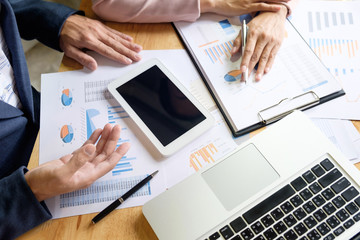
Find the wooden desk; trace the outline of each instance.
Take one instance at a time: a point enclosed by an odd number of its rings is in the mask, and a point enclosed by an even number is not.
[[[90,225],[90,221],[97,214],[90,214],[66,218],[51,220],[39,226],[19,237],[20,240],[63,239],[130,239],[149,240],[157,238],[141,211],[141,207],[135,207],[133,208],[124,209],[114,211],[110,217],[104,219],[96,225]],[[107,25],[133,37],[136,43],[142,45],[144,49],[182,49],[183,47],[179,39],[170,24],[126,24],[112,23],[108,22]],[[60,71],[65,71],[81,69],[81,65],[65,56],[60,67]],[[87,17],[93,18],[97,18],[91,9],[91,0],[83,0],[79,8],[85,11]],[[39,157],[39,142],[37,139],[29,165],[30,168],[37,166]],[[360,133],[360,121],[353,121],[353,122]],[[356,165],[360,170],[360,163]]]

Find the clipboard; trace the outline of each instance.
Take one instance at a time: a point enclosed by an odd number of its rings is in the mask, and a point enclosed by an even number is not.
[[[212,39],[206,39],[209,43],[201,44],[200,37],[196,38],[197,32],[202,32],[202,28],[214,35],[223,29],[226,35],[233,30],[232,39],[235,39],[241,25],[240,17],[227,18],[213,14],[203,14],[195,23],[177,22],[173,23],[173,27],[179,36],[206,86],[225,120],[234,137],[240,136],[258,129],[281,119],[295,110],[305,110],[344,95],[345,93],[335,78],[328,72],[326,68],[307,43],[293,26],[289,20],[286,24],[287,33],[290,39],[285,39],[283,43],[287,41],[291,45],[291,41],[296,40],[297,46],[305,52],[306,58],[311,64],[308,68],[304,67],[308,74],[308,79],[316,81],[309,87],[305,87],[300,91],[293,91],[294,87],[289,84],[285,90],[289,90],[292,94],[287,96],[275,96],[271,99],[271,94],[263,101],[267,103],[265,107],[263,103],[258,102],[257,108],[242,112],[246,118],[250,115],[253,117],[248,122],[239,128],[238,123],[244,120],[240,117],[236,117],[236,109],[234,110],[231,101],[226,102],[227,95],[220,91],[217,84],[219,84],[212,66],[216,67],[212,58],[217,56],[221,62],[221,51],[226,54],[228,47],[224,47],[217,43],[222,41],[209,41]],[[281,57],[277,56],[273,65],[272,71],[274,71],[274,65],[281,65],[281,61],[285,62],[282,67],[283,70],[296,72],[298,66],[286,65],[287,63]],[[283,49],[283,55],[290,55],[289,58],[297,58],[291,52],[284,50],[282,46],[277,54],[280,55]],[[204,55],[205,50],[209,50],[208,59]],[[206,63],[209,59],[212,60],[213,65]],[[298,65],[306,65],[306,63],[296,60],[302,63]],[[206,46],[207,48],[199,49],[201,46]],[[295,83],[296,81],[291,79],[290,83]],[[295,48],[294,52],[301,51]],[[237,64],[240,65],[241,58]],[[211,32],[213,27],[215,32]],[[265,80],[265,76],[260,82]],[[223,38],[223,42],[227,43]]]

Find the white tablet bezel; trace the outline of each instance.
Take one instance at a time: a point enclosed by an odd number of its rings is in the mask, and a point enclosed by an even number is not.
[[[136,67],[126,74],[118,78],[112,82],[108,85],[108,89],[113,96],[147,137],[150,141],[163,156],[168,156],[174,153],[179,150],[187,144],[188,144],[211,127],[214,123],[214,119],[210,112],[200,104],[197,100],[181,83],[159,60],[154,58]],[[186,132],[170,143],[167,146],[163,146],[159,140],[146,125],[135,112],[132,108],[120,94],[116,89],[120,86],[129,81],[137,76],[155,65],[172,81],[175,85],[194,105],[205,117],[205,119]]]

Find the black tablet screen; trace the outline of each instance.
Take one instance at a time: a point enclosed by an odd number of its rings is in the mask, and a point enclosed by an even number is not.
[[[119,93],[132,108],[145,124],[165,147],[167,145],[192,128],[204,120],[205,117],[196,107],[176,86],[161,70],[158,66],[155,65],[134,78],[130,80],[116,89]]]

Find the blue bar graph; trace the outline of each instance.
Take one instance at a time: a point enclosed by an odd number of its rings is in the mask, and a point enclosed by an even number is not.
[[[106,181],[96,182],[87,188],[64,194],[60,195],[60,208],[66,208],[86,205],[113,201],[118,198],[148,175],[140,175],[142,176],[137,176],[125,178],[108,180]],[[149,182],[144,186],[130,197],[146,196],[151,195],[151,182]]]

